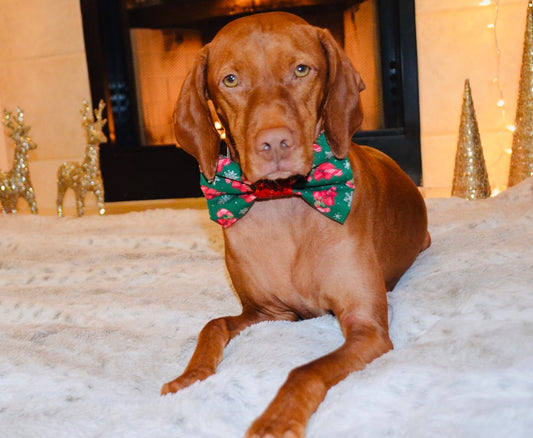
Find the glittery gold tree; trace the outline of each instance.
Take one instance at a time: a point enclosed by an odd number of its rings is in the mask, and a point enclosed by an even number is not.
[[[513,136],[511,161],[508,182],[508,187],[512,186],[533,175],[533,2],[529,1],[528,6],[522,60],[517,108],[515,119],[515,130]]]
[[[481,144],[479,131],[475,113],[469,80],[465,80],[464,94],[461,118],[459,136],[455,161],[455,166],[452,190],[452,196],[460,197],[472,200],[485,198],[489,197],[491,192]]]

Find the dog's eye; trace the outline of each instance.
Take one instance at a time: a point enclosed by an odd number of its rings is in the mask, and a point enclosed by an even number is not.
[[[310,71],[310,67],[302,64],[301,64],[297,66],[294,71],[296,77],[300,78],[304,77],[308,75]]]
[[[223,84],[227,87],[232,88],[236,87],[239,83],[239,81],[236,75],[232,74],[229,74],[223,78]]]

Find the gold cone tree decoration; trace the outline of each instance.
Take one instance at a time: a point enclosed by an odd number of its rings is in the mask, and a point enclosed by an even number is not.
[[[480,137],[471,91],[469,80],[466,78],[465,83],[459,135],[455,160],[455,165],[452,189],[452,196],[455,196],[472,200],[479,199],[483,199],[489,197],[491,192],[481,144]]]
[[[509,187],[517,184],[528,177],[533,176],[533,2],[529,0],[527,12],[526,28],[525,32],[519,88],[519,92],[515,120],[515,130],[513,135],[511,161],[508,182]]]

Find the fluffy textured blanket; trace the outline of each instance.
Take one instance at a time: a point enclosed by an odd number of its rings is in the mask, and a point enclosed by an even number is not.
[[[160,385],[181,373],[193,351],[199,330],[210,318],[241,312],[224,268],[221,230],[208,220],[208,211],[163,209],[117,215],[56,218],[25,215],[0,217],[0,435],[4,437],[241,437],[253,419],[262,412],[292,368],[333,350],[344,341],[335,319],[330,316],[294,323],[276,322],[259,324],[245,331],[229,344],[217,374],[177,394],[160,398]],[[307,427],[307,438],[396,437],[525,437],[533,434],[533,178],[494,198],[475,202],[451,198],[428,200],[433,246],[422,254],[389,296],[391,333],[395,349],[332,388]]]

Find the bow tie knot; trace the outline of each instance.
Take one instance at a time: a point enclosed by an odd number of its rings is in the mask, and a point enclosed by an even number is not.
[[[352,170],[348,158],[340,160],[334,157],[323,133],[316,141],[314,145],[314,153],[313,166],[307,177],[289,179],[282,182],[261,181],[256,183],[251,183],[244,178],[240,166],[232,161],[230,157],[220,156],[217,166],[215,177],[212,181],[208,181],[201,174],[201,188],[207,200],[211,219],[225,228],[230,226],[239,219],[246,214],[256,200],[279,198],[298,196],[302,198],[315,209],[330,218],[340,223],[344,222],[350,210],[354,187]]]

